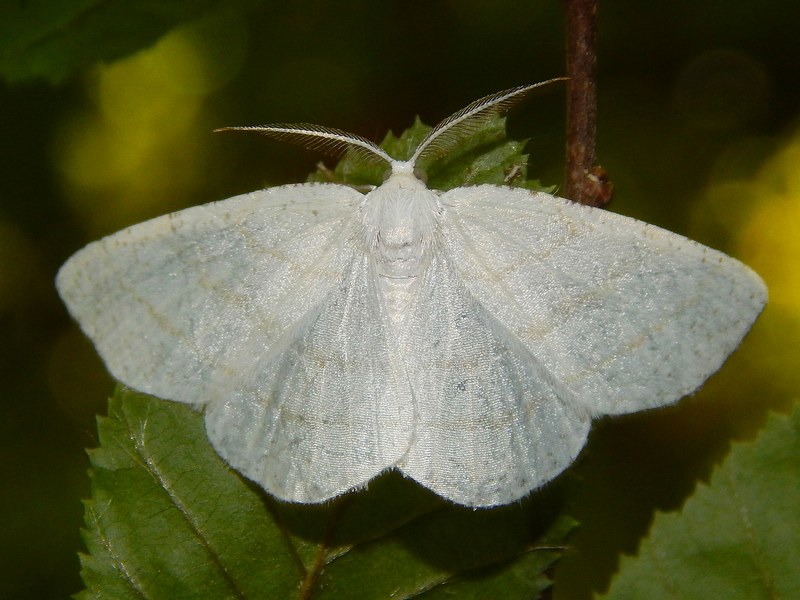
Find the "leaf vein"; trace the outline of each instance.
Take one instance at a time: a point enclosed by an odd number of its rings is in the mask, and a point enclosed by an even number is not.
[[[143,466],[159,487],[167,496],[172,504],[178,510],[205,551],[211,562],[217,569],[236,597],[244,599],[246,596],[223,563],[221,558],[203,534],[200,526],[194,519],[190,510],[184,505],[179,496],[172,488],[167,477],[159,468],[151,455],[147,450],[145,439],[148,421],[146,417],[142,420],[138,433],[126,417],[125,422],[131,440]]]
[[[100,517],[91,505],[87,505],[87,511],[97,534],[98,539],[105,550],[114,569],[130,587],[132,591],[139,597],[144,599],[148,596],[144,593],[144,588],[131,571],[129,571],[123,560],[115,551],[109,539],[105,534]],[[111,500],[107,503],[110,504]]]

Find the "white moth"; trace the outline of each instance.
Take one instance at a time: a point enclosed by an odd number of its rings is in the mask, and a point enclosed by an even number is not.
[[[321,502],[366,484],[379,473],[394,468],[451,501],[476,508],[513,502],[556,476],[570,464],[584,445],[592,418],[667,405],[696,390],[736,348],[766,302],[766,288],[758,276],[741,262],[682,237],[639,221],[525,189],[487,184],[435,192],[414,174],[417,165],[444,152],[537,85],[514,88],[477,101],[436,126],[407,161],[396,160],[366,139],[332,129],[306,125],[253,127],[268,135],[330,148],[348,147],[390,165],[391,175],[367,195],[336,183],[283,185],[162,216],[93,242],[69,259],[56,277],[59,293],[116,378],[136,390],[204,408],[207,434],[216,451],[233,467],[280,499],[304,503]]]

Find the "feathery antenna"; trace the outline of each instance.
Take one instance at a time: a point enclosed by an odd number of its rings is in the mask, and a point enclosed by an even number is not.
[[[252,131],[280,140],[299,145],[337,157],[349,150],[354,152],[359,159],[369,163],[388,163],[394,170],[401,165],[416,166],[419,161],[443,156],[451,151],[461,140],[482,127],[494,116],[505,112],[532,90],[567,79],[560,77],[529,85],[520,86],[489,95],[474,102],[442,121],[427,134],[408,161],[398,161],[390,156],[376,144],[360,136],[337,129],[311,124],[276,124],[261,126],[218,127],[214,132],[229,131]]]
[[[567,80],[563,77],[558,77],[534,84],[520,86],[489,95],[477,100],[444,120],[434,127],[423,140],[417,148],[410,160],[414,165],[419,161],[442,156],[448,153],[462,140],[470,134],[481,128],[489,119],[508,110],[528,93],[535,89],[557,82]]]
[[[363,137],[337,129],[311,124],[299,123],[301,124],[278,124],[259,126],[226,127],[215,129],[214,132],[231,131],[253,131],[280,140],[299,145],[334,156],[339,156],[348,150],[354,151],[360,159],[374,163],[378,161],[392,163],[396,161],[377,145]]]

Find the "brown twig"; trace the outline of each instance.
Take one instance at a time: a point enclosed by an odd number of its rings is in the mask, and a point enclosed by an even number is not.
[[[597,26],[597,0],[565,0],[567,44],[566,58],[568,82],[567,87],[566,182],[565,193],[567,197],[583,204],[601,206],[610,201],[613,187],[604,169],[595,164],[595,150],[597,107],[596,86],[597,56],[596,48]]]

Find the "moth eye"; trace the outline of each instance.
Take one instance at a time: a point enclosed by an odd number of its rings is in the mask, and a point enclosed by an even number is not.
[[[426,170],[420,167],[414,167],[414,173],[415,177],[421,181],[427,184],[428,180],[428,175]]]

